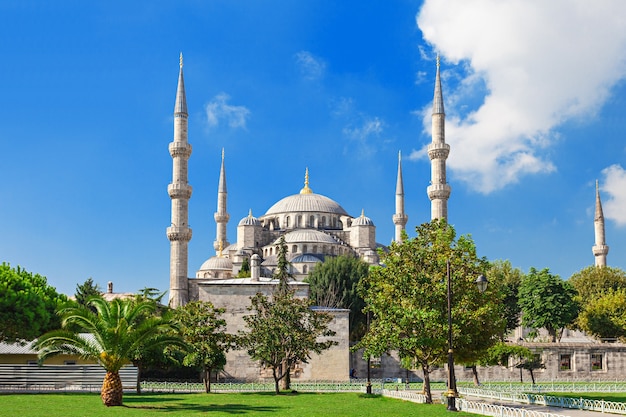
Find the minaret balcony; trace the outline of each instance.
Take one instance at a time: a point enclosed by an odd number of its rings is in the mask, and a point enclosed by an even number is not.
[[[182,142],[174,141],[169,144],[169,152],[172,157],[178,157],[180,156],[188,158],[192,152],[192,148],[190,144],[186,142]]]
[[[408,217],[406,214],[402,213],[397,213],[392,216],[393,222],[396,225],[401,225],[405,226],[408,221]]]
[[[447,200],[451,193],[451,187],[447,184],[435,184],[427,187],[427,193],[431,201],[432,200],[439,199],[443,199]]]
[[[185,241],[187,242],[191,240],[192,236],[192,231],[190,228],[186,227],[171,226],[166,229],[167,236],[170,241]]]
[[[447,159],[450,151],[450,145],[446,143],[439,143],[435,142],[428,145],[427,149],[430,160],[437,159]]]
[[[609,246],[607,245],[596,245],[592,247],[592,249],[594,256],[596,256],[607,255],[609,251]]]
[[[168,185],[168,193],[171,199],[190,199],[192,192],[192,188],[189,184],[183,183],[173,183]]]
[[[229,221],[230,217],[231,216],[227,213],[223,213],[215,212],[214,215],[214,220],[218,223],[226,223]]]

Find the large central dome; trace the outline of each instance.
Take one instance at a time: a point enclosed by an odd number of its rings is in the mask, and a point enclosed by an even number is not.
[[[286,197],[274,204],[266,213],[266,215],[272,215],[284,213],[312,212],[323,213],[328,213],[340,215],[348,215],[346,211],[336,202],[325,196],[308,192],[307,194],[297,194]]]
[[[299,194],[295,194],[284,198],[276,203],[267,211],[265,215],[273,215],[285,213],[313,212],[320,213],[327,213],[339,215],[348,215],[346,211],[336,202],[325,196],[313,193],[309,185],[308,167],[305,172],[305,185]]]

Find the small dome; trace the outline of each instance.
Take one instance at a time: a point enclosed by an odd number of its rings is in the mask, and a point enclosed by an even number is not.
[[[362,211],[361,216],[360,216],[352,221],[352,226],[374,226],[374,224],[372,220],[364,215],[364,211]]]
[[[214,271],[221,270],[223,271],[228,270],[232,270],[232,263],[229,258],[223,257],[213,256],[203,263],[199,270],[202,271],[209,270]]]
[[[315,263],[322,262],[322,260],[315,256],[308,254],[302,254],[304,255],[299,255],[293,258],[290,262],[293,263]]]
[[[250,208],[249,215],[240,220],[239,224],[237,225],[242,226],[259,226],[261,225],[260,221],[256,218],[252,216],[252,212]]]

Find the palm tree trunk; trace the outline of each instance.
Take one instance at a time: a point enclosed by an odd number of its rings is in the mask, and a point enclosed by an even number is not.
[[[123,403],[123,389],[121,379],[118,372],[107,371],[104,379],[101,391],[101,397],[104,405],[109,406],[121,406]]]

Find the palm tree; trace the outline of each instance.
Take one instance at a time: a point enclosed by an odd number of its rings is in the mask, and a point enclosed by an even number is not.
[[[106,373],[101,390],[101,398],[106,406],[122,406],[123,391],[119,371],[122,366],[129,363],[137,352],[148,346],[163,346],[171,344],[181,344],[180,338],[171,330],[175,329],[167,317],[160,317],[152,314],[156,306],[154,302],[146,300],[140,301],[129,299],[115,299],[110,302],[100,298],[89,299],[88,305],[95,308],[95,313],[83,306],[67,308],[58,312],[62,317],[62,329],[47,333],[38,339],[35,347],[39,350],[39,358],[40,362],[49,357],[60,354],[77,355],[83,359],[94,360],[105,369]]]

